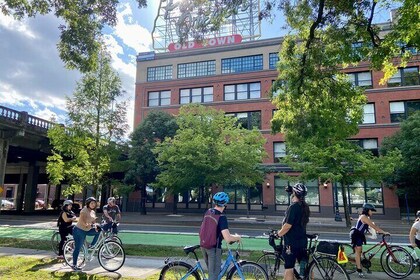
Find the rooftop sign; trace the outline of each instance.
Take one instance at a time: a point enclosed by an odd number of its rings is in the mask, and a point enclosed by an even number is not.
[[[242,36],[237,34],[233,35],[227,36],[205,39],[200,42],[191,41],[183,43],[184,44],[178,43],[170,43],[168,47],[169,52],[184,50],[196,49],[200,48],[211,47],[227,45],[236,44],[242,42]]]

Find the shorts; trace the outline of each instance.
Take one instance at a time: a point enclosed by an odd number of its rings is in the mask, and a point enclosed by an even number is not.
[[[306,262],[308,258],[307,255],[306,248],[296,247],[290,247],[290,254],[286,253],[288,247],[290,246],[284,246],[283,249],[282,255],[284,259],[285,263],[285,269],[289,269],[294,268],[297,259],[300,263],[301,260],[306,260]]]
[[[357,237],[354,239],[353,248],[356,247],[361,247],[364,243],[362,239],[363,238],[357,238]]]
[[[420,247],[420,240],[419,240],[415,238],[415,244],[416,244],[419,249]]]

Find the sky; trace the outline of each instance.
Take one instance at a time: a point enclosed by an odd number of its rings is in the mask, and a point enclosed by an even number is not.
[[[66,96],[71,97],[76,86],[76,82],[81,79],[81,75],[77,70],[67,70],[59,57],[56,45],[59,39],[59,26],[62,21],[51,14],[17,21],[0,13],[0,105],[8,107],[18,111],[25,111],[32,115],[48,120],[54,119],[63,124],[66,118]],[[108,49],[112,56],[112,66],[120,75],[126,95],[124,99],[128,100],[130,105],[128,109],[128,123],[132,131],[134,109],[134,101],[136,66],[136,55],[140,52],[153,51],[151,34],[155,17],[158,11],[159,0],[149,0],[148,7],[144,9],[138,9],[136,1],[132,0],[121,0],[117,10],[118,14],[118,22],[116,26],[104,28],[104,32]],[[262,38],[269,38],[282,36],[281,19],[278,15],[273,22],[262,21]]]

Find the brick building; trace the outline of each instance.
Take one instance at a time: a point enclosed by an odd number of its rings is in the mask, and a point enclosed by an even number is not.
[[[182,104],[199,103],[219,109],[237,117],[244,127],[257,127],[267,140],[265,148],[269,156],[264,163],[281,172],[292,172],[278,163],[278,159],[284,156],[286,144],[281,134],[271,135],[270,122],[274,108],[268,97],[268,92],[277,75],[276,64],[282,38],[273,38],[212,47],[193,49],[186,49],[175,52],[159,53],[141,53],[137,58],[137,69],[134,126],[138,125],[150,110],[163,110],[175,115]],[[369,63],[363,63],[357,66],[343,69],[356,85],[365,87],[368,103],[364,109],[364,120],[359,133],[353,137],[363,148],[378,152],[378,147],[385,136],[391,135],[399,129],[399,121],[406,118],[411,111],[420,109],[420,87],[419,74],[420,56],[416,55],[405,68],[399,70],[398,74],[391,78],[387,85],[380,85],[379,81],[384,73],[369,70]],[[276,214],[284,211],[289,203],[289,199],[283,188],[288,182],[277,177],[275,172],[266,175],[266,181],[250,193],[250,206],[245,201],[246,196],[240,188],[224,186],[224,190],[231,194],[232,204],[230,211],[242,212],[248,208],[257,213]],[[359,207],[366,201],[373,203],[378,207],[378,216],[385,214],[387,218],[400,218],[400,211],[395,190],[370,181],[356,182],[350,186],[348,195],[352,213],[356,214]],[[342,214],[342,201],[340,189],[335,182],[325,184],[317,181],[307,181],[308,195],[307,200],[314,216],[334,216],[335,207],[339,207]],[[189,211],[203,207],[197,194],[191,193],[179,195],[178,209]],[[158,193],[147,197],[147,207],[158,209],[168,207],[172,200],[166,200]],[[127,210],[136,209],[135,204],[140,198],[138,193],[133,193],[130,197]],[[148,193],[152,194],[153,190],[149,189]]]

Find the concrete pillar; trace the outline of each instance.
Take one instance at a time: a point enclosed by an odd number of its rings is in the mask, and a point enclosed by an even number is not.
[[[0,139],[0,203],[1,201],[1,200],[4,196],[6,189],[5,191],[4,183],[6,168],[8,151],[9,145],[9,141],[5,139],[1,138]]]
[[[24,201],[25,199],[24,212],[27,213],[33,213],[35,209],[35,202],[36,198],[38,181],[39,171],[40,167],[35,163],[37,162],[31,162],[29,166],[28,173],[26,188]]]
[[[19,183],[18,185],[16,198],[15,203],[16,211],[21,214],[23,206],[23,201],[25,190],[25,184],[27,175],[23,173],[22,169],[21,167]]]

